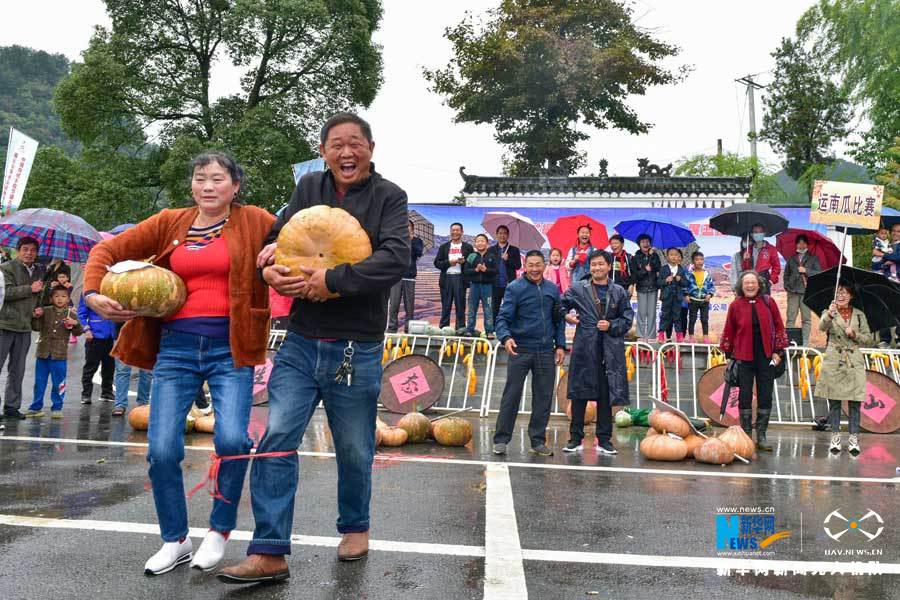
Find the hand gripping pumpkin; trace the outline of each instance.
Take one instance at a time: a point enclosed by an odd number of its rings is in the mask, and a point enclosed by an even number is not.
[[[367,234],[355,217],[343,209],[330,207],[323,205],[317,205],[299,211],[285,224],[278,235],[275,256],[275,263],[290,268],[290,276],[307,277],[299,268],[304,267],[313,269],[330,268],[343,264],[356,264],[372,255],[372,246]]]
[[[112,266],[102,280],[100,288],[100,293],[119,302],[125,310],[135,311],[139,316],[149,317],[166,318],[176,314],[186,300],[187,292],[185,285],[181,278],[170,270],[146,262],[126,261]]]

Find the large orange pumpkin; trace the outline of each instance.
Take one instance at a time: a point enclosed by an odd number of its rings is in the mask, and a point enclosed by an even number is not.
[[[695,456],[695,452],[705,441],[706,439],[694,434],[690,434],[684,438],[684,440],[688,448],[687,458],[688,456],[690,458]]]
[[[692,433],[692,431],[689,423],[681,417],[673,413],[655,409],[648,415],[648,420],[651,426],[655,428],[659,433],[670,432],[675,434],[683,438]]]
[[[429,419],[421,413],[415,412],[404,415],[399,421],[397,426],[405,430],[408,435],[408,441],[412,443],[420,443],[426,441],[429,433],[430,425]]]
[[[369,257],[372,253],[372,246],[367,234],[356,218],[343,209],[330,207],[323,205],[317,205],[299,211],[284,226],[278,235],[275,256],[275,264],[284,265],[291,269],[291,276],[306,277],[300,268],[305,267],[313,269],[331,268],[341,264],[355,264]]]
[[[109,271],[101,282],[100,293],[113,299],[120,303],[124,309],[137,312],[139,316],[164,318],[174,315],[185,302],[187,294],[185,284],[178,275],[167,269],[147,263],[146,267],[119,273]]]
[[[718,464],[723,465],[730,464],[734,459],[734,453],[728,445],[719,438],[708,438],[700,447],[694,451],[694,457],[697,461],[710,464]]]
[[[405,430],[398,427],[387,427],[381,429],[382,437],[382,445],[390,447],[395,447],[400,446],[406,443],[408,438],[408,434]]]
[[[753,441],[743,430],[740,426],[734,425],[725,430],[718,438],[731,448],[732,452],[746,459],[752,458],[755,449],[755,445]]]
[[[375,445],[376,447],[381,446],[383,440],[383,436],[382,429],[377,427],[376,426],[375,433]]]
[[[585,424],[591,424],[596,422],[597,416],[597,402],[588,402],[586,405],[584,421]],[[571,403],[569,403],[565,410],[566,415],[571,419],[572,418],[571,407]]]
[[[434,425],[434,437],[438,444],[445,446],[464,446],[470,442],[473,436],[472,425],[468,420],[456,417],[450,417],[437,421]]]
[[[196,418],[194,422],[194,430],[203,433],[214,433],[215,419],[213,413],[208,415],[204,415]]]
[[[150,405],[139,405],[130,410],[128,414],[128,421],[133,430],[147,430],[149,425],[150,409]]]
[[[650,460],[665,461],[679,461],[684,459],[687,454],[687,446],[683,439],[664,434],[645,437],[641,442],[639,446],[639,450],[642,455]]]

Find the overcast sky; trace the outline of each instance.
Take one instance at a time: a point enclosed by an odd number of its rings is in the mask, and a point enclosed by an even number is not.
[[[773,60],[770,55],[782,37],[792,35],[798,17],[812,4],[812,0],[636,0],[633,4],[639,25],[653,30],[658,38],[682,47],[682,53],[669,64],[690,64],[695,69],[682,84],[651,89],[647,95],[629,100],[641,118],[654,124],[647,135],[635,136],[623,132],[588,130],[592,138],[581,147],[589,154],[586,172],[596,172],[599,159],[607,158],[610,174],[637,175],[636,158],[645,156],[662,166],[688,154],[715,152],[717,137],[722,139],[726,150],[749,154],[747,109],[744,88],[733,80],[754,73],[762,84],[770,82]],[[418,0],[383,0],[384,18],[376,39],[384,46],[384,84],[372,106],[363,113],[372,123],[376,143],[375,160],[380,172],[406,189],[412,202],[446,202],[459,192],[462,185],[457,169],[464,164],[468,174],[500,175],[503,150],[493,139],[493,129],[487,125],[454,124],[452,112],[426,87],[421,68],[445,65],[450,57],[450,44],[441,36],[445,27],[457,23],[467,10],[479,14],[499,3],[491,1],[422,2]],[[4,25],[0,30],[0,45],[20,44],[79,59],[96,24],[109,24],[101,0],[31,0],[4,4]],[[226,65],[216,70],[213,92],[223,96],[236,90],[239,74]],[[758,152],[765,160],[779,162],[767,145],[760,143]],[[757,127],[761,127],[762,107],[757,100]]]

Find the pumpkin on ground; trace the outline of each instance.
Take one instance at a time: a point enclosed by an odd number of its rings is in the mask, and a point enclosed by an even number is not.
[[[645,437],[650,437],[654,436],[659,435],[659,431],[658,433],[655,428],[651,427],[649,427],[646,432]]]
[[[649,423],[653,427],[660,433],[669,432],[673,433],[683,438],[692,433],[690,425],[685,419],[673,413],[654,409],[648,416]]]
[[[597,412],[597,406],[596,402],[591,401],[586,404],[586,407],[584,421],[585,424],[591,424],[596,422]],[[566,414],[571,421],[572,415],[571,408],[571,404],[570,402],[566,409]]]
[[[418,412],[413,412],[405,415],[399,421],[397,426],[405,430],[408,435],[408,441],[412,443],[420,443],[425,441],[428,435],[430,422],[426,416]]]
[[[734,461],[734,453],[730,447],[720,439],[713,437],[706,440],[694,453],[694,458],[698,461],[704,463],[726,465]]]
[[[140,405],[131,409],[128,414],[128,421],[132,429],[142,431],[148,429],[150,413],[150,405]]]
[[[683,439],[662,433],[660,435],[644,437],[639,446],[640,453],[647,459],[660,461],[681,461],[687,456],[687,446]]]
[[[731,448],[732,452],[743,458],[748,459],[752,458],[755,449],[755,445],[753,441],[743,430],[740,426],[734,425],[725,430],[718,438]]]
[[[393,447],[401,446],[406,443],[408,436],[407,432],[403,429],[398,427],[386,427],[381,430],[382,434],[382,443],[384,446]]]
[[[389,425],[378,417],[376,417],[376,428],[379,429],[383,429],[389,427]]]
[[[375,447],[381,446],[382,445],[383,437],[382,429],[377,427],[376,426],[375,433]]]
[[[135,311],[139,316],[164,318],[174,315],[184,304],[187,294],[185,285],[181,278],[172,271],[148,263],[145,267],[118,273],[111,270],[101,280],[100,293],[119,302],[125,310]]]
[[[194,420],[194,430],[198,432],[207,433],[214,433],[215,419],[213,414],[200,416]]]
[[[440,445],[447,446],[464,446],[470,442],[473,436],[472,424],[467,420],[457,417],[448,417],[448,418],[434,422],[434,435],[435,439]]]
[[[299,268],[328,269],[343,264],[356,264],[372,255],[372,247],[368,235],[356,218],[342,208],[334,208],[324,205],[316,205],[297,212],[284,226],[278,235],[275,256],[276,264],[287,266],[291,271],[290,276],[307,277]]]
[[[687,457],[692,459],[695,455],[695,451],[705,442],[705,438],[699,436],[694,434],[690,434],[684,438],[685,444],[686,442],[688,448],[688,452]]]

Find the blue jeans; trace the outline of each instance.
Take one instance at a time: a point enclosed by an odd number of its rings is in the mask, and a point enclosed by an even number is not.
[[[337,528],[340,533],[368,531],[377,402],[380,391],[382,342],[354,342],[352,386],[334,382],[335,373],[342,361],[347,342],[313,340],[289,331],[276,356],[268,385],[269,413],[267,429],[257,452],[292,451],[290,456],[254,460],[251,470],[251,497],[256,526],[248,554],[285,555],[291,552],[291,534],[295,500],[299,476],[299,460],[296,452],[319,400],[323,401],[335,447],[338,473],[338,511]]]
[[[474,332],[479,303],[483,306],[485,333],[493,333],[494,327],[492,302],[493,288],[493,284],[477,283],[470,283],[467,330],[470,333]]]
[[[127,408],[129,400],[130,382],[132,367],[116,359],[115,364],[114,389],[115,393],[115,407]],[[145,405],[149,403],[151,390],[152,376],[152,372],[141,369],[138,369],[139,373],[137,396],[137,405]]]
[[[67,363],[66,359],[36,358],[35,371],[35,378],[32,403],[28,410],[42,410],[48,377],[52,380],[51,394],[52,410],[57,411],[62,410],[65,394],[65,387],[67,371]]]
[[[152,397],[148,435],[149,447],[148,453],[149,473],[162,539],[166,542],[178,541],[188,535],[187,511],[181,466],[184,455],[184,433],[186,417],[204,381],[208,382],[215,413],[214,446],[218,456],[247,454],[253,445],[247,431],[252,403],[253,369],[249,367],[235,368],[228,340],[217,339],[181,332],[163,331],[160,348],[153,374]],[[236,525],[237,510],[248,464],[247,460],[222,461],[219,473],[219,487],[221,494],[230,501],[214,500],[209,522],[210,528],[223,533],[232,531]]]

